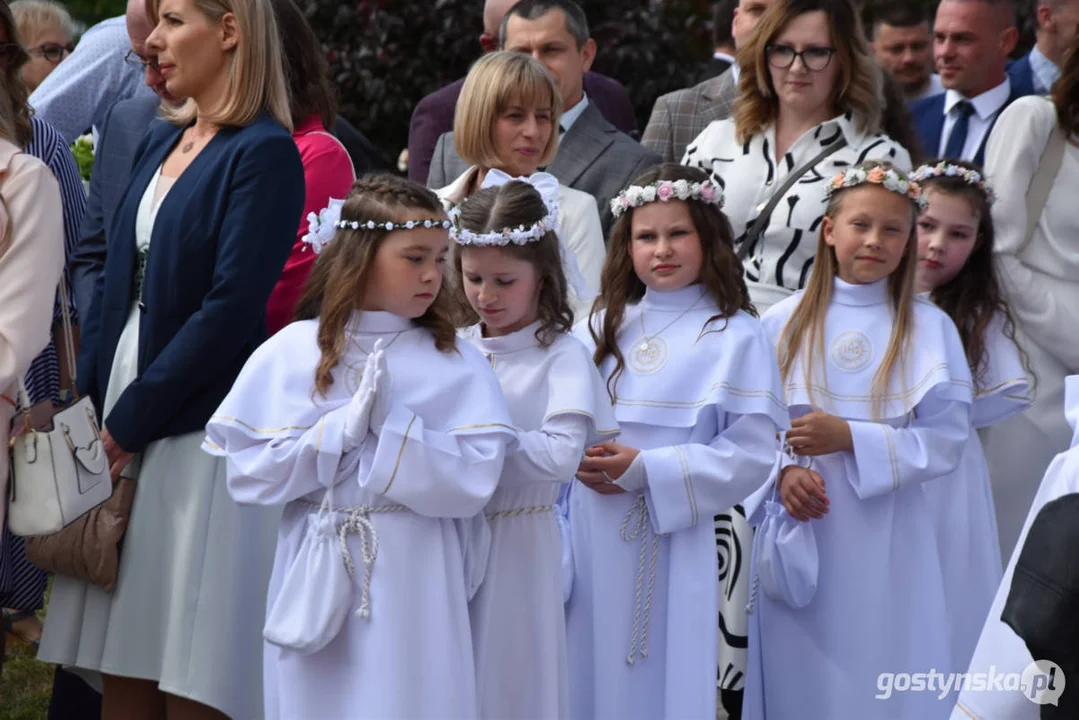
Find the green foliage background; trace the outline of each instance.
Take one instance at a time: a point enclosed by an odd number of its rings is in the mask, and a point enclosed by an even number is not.
[[[482,0],[299,0],[327,51],[333,77],[339,89],[341,113],[365,133],[392,164],[407,142],[409,120],[415,103],[426,94],[463,76],[481,51],[477,40],[482,28]],[[710,0],[578,0],[584,6],[600,50],[593,69],[622,81],[631,94],[642,131],[657,96],[693,83],[711,52],[709,17]],[[73,0],[67,4],[76,18],[87,24],[124,12],[125,0]],[[1020,47],[1030,47],[1028,11],[1021,20],[1026,40]],[[867,14],[881,0],[862,0]],[[934,8],[937,0],[910,0]]]

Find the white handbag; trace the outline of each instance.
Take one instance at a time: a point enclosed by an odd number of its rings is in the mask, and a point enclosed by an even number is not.
[[[113,491],[109,466],[100,433],[96,412],[89,397],[83,397],[52,416],[51,427],[41,430],[34,428],[30,420],[30,401],[24,381],[18,380],[19,401],[22,407],[25,433],[12,439],[7,521],[9,529],[18,536],[38,536],[54,534],[109,499]],[[66,283],[61,279],[60,287],[61,305],[68,360],[73,384],[76,380],[74,350]]]

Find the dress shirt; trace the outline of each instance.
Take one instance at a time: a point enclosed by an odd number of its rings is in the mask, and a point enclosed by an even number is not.
[[[952,89],[946,90],[945,107],[945,121],[938,149],[938,156],[944,156],[950,134],[956,122],[959,113],[957,106],[964,100],[968,100],[974,106],[974,112],[969,119],[968,131],[961,159],[971,161],[975,158],[995,117],[1007,103],[1011,93],[1011,82],[1006,76],[1004,81],[999,85],[973,98],[966,98],[960,93]]]

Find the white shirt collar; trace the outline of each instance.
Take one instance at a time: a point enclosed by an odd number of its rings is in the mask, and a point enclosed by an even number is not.
[[[952,89],[946,90],[945,105],[945,114],[949,114],[962,100],[968,100],[973,106],[979,118],[988,121],[1006,104],[1011,93],[1010,80],[1006,75],[1004,81],[999,85],[973,98],[967,98],[957,91]]]
[[[561,117],[560,123],[561,127],[564,131],[569,131],[577,120],[585,110],[589,102],[587,94],[583,92],[582,99],[571,108],[564,111]]]
[[[730,72],[731,72],[736,85],[738,85],[740,81],[740,67],[737,62],[733,62],[730,68]]]
[[[735,58],[728,54],[720,52],[714,52],[713,58],[717,60],[721,60],[729,62],[733,66],[735,63]]]

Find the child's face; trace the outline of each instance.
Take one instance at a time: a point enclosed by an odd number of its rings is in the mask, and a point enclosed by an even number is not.
[[[951,281],[963,267],[977,244],[980,216],[966,198],[931,188],[928,192],[929,206],[919,219],[917,226],[918,248],[917,287],[919,292],[931,291]]]
[[[835,218],[824,217],[822,231],[825,242],[835,250],[839,278],[851,284],[869,284],[889,276],[900,264],[911,236],[913,217],[911,201],[904,197],[875,185],[864,185],[845,192]]]
[[[441,289],[444,265],[448,248],[448,231],[440,227],[428,229],[396,230],[385,236],[376,254],[361,306],[362,310],[387,311],[402,317],[417,318],[425,314]],[[431,214],[420,212],[403,217],[401,221],[426,219]]]
[[[536,321],[538,317],[538,304],[541,279],[532,263],[516,257],[498,247],[466,247],[461,250],[462,282],[468,302],[481,319],[487,336],[494,337],[506,335],[521,329]]]
[[[629,251],[636,274],[647,287],[659,291],[671,291],[683,288],[699,280],[703,259],[701,240],[686,203],[680,200],[672,200],[665,202],[651,202],[633,210]]]

